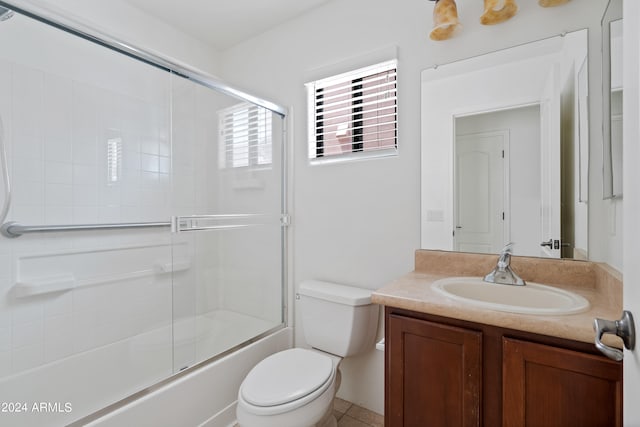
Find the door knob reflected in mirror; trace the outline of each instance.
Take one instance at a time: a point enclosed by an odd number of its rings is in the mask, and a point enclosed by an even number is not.
[[[548,247],[549,249],[553,249],[553,239],[549,239],[549,240],[545,242],[541,242],[540,245],[540,246],[544,247]]]

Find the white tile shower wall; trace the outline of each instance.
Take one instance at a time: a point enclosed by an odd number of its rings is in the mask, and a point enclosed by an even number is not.
[[[19,49],[11,45],[9,33],[1,41],[3,55],[0,59],[0,111],[4,124],[14,195],[9,219],[28,224],[49,224],[168,220],[171,213],[170,78],[168,74],[49,30],[43,30],[33,23],[25,24],[30,29],[23,28],[17,25],[3,30],[26,40]],[[111,259],[95,249],[111,248],[115,254],[126,254],[125,246],[146,244],[161,251],[166,262],[171,261],[170,239],[166,232],[149,230],[138,232],[74,233],[24,236],[14,240],[0,237],[0,377],[16,373],[171,323],[171,282],[168,276],[155,275],[117,280],[109,283],[36,296],[17,298],[14,285],[18,280],[45,279],[54,272],[40,266],[29,266],[25,261],[39,254],[50,268],[67,266],[53,275],[74,273],[80,281],[79,267],[105,276],[126,265],[122,260]],[[109,182],[107,174],[107,141],[118,137],[122,144],[121,174],[117,182]],[[140,257],[135,255],[125,271],[138,271]],[[190,213],[194,208],[185,204],[181,208]],[[59,261],[65,256],[71,260],[66,264]],[[53,54],[35,55],[34,51]]]

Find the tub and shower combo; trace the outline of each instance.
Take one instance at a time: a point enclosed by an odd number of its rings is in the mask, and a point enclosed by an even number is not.
[[[286,153],[284,142],[285,109],[235,89],[203,73],[126,44],[52,12],[0,1],[0,226],[0,426],[83,425],[226,425],[233,420],[235,395],[245,373],[266,354],[290,346],[290,331],[286,326]]]

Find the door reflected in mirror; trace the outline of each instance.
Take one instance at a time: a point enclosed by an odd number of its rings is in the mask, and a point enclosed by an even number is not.
[[[587,29],[425,70],[422,75],[422,248],[489,253],[497,253],[507,242],[515,242],[514,254],[520,255],[587,259],[587,184],[588,146],[587,87]]]
[[[622,197],[623,192],[622,183],[622,153],[623,97],[622,66],[622,18],[609,23],[610,67],[610,82],[609,86],[610,112],[610,142],[609,167],[610,183],[605,187],[605,191],[609,190],[611,192],[605,197]]]

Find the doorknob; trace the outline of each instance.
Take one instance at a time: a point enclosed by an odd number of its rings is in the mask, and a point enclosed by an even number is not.
[[[549,241],[543,242],[540,243],[540,246],[545,247],[549,247],[547,248],[552,249],[553,247],[553,239],[549,239]]]
[[[625,348],[632,351],[635,347],[635,328],[632,314],[625,310],[622,315],[621,319],[615,321],[599,319],[599,318],[594,319],[595,343],[596,347],[605,355],[613,360],[620,361],[623,359],[623,351],[610,347],[602,343],[601,339],[604,334],[613,334],[622,338]]]

